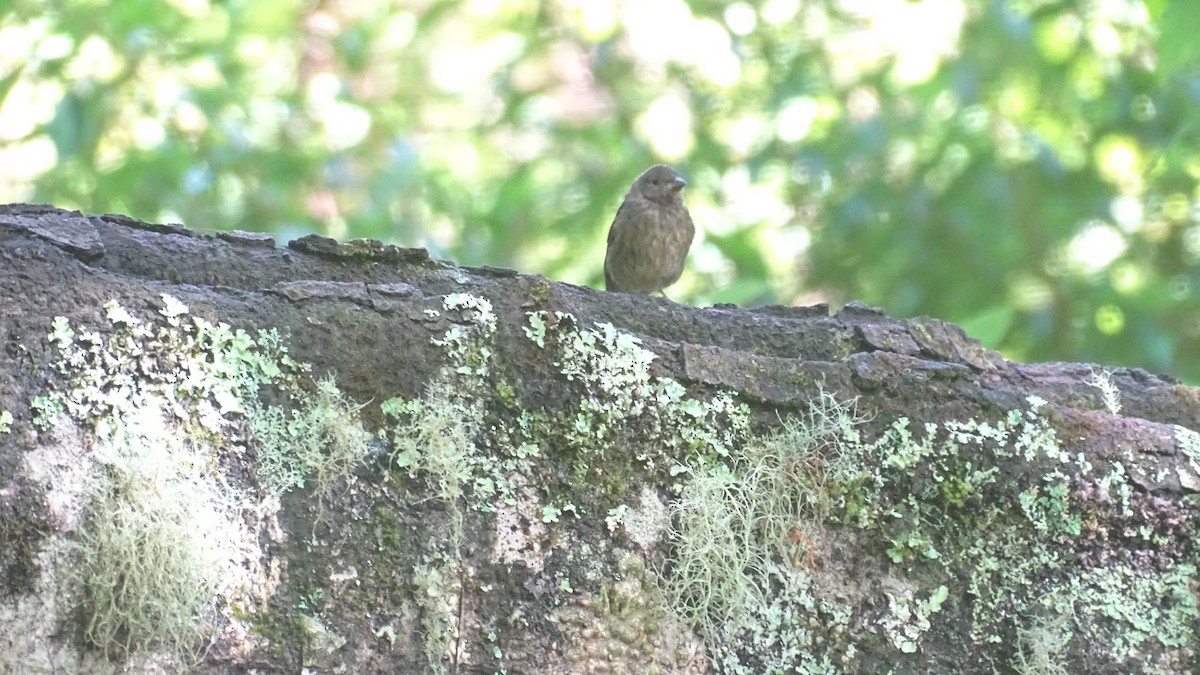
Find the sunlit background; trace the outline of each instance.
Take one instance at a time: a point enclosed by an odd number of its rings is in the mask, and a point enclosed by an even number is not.
[[[956,322],[1015,360],[1061,359],[1132,365],[1200,381],[1200,231],[1198,215],[1200,4],[1189,0],[919,0],[764,0],[753,2],[551,0],[257,2],[252,0],[18,0],[0,15],[0,202],[46,202],[87,212],[115,212],[202,229],[265,230],[284,240],[315,232],[338,238],[374,237],[466,264],[499,265],[599,288],[607,226],[631,179],[654,162],[671,163],[690,181],[685,196],[700,230],[687,271],[670,296],[691,303],[799,304],[861,300],[901,316],[926,314]]]

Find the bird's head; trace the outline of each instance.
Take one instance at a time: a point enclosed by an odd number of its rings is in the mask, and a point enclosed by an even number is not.
[[[656,165],[647,170],[635,180],[633,188],[646,198],[659,203],[666,203],[677,199],[686,182],[673,168],[665,165]]]

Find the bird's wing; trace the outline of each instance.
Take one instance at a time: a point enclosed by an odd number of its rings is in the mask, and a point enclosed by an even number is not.
[[[619,291],[620,289],[614,281],[609,270],[606,264],[604,271],[605,283],[605,290],[612,291]]]
[[[608,234],[607,240],[607,244],[610,248],[614,242],[615,233],[617,229],[616,225],[621,219],[621,214],[628,209],[630,200],[628,194],[620,205],[615,215]]]

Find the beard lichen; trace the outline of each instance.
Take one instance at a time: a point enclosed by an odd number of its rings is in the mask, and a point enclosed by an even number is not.
[[[194,316],[181,301],[164,294],[158,318],[142,320],[113,300],[104,306],[109,326],[90,330],[57,316],[49,335],[57,386],[33,400],[35,426],[53,432],[81,425],[93,451],[77,456],[83,464],[77,489],[57,501],[79,502],[66,532],[66,562],[44,572],[59,575],[86,645],[119,662],[156,655],[186,667],[234,624],[243,624],[274,592],[279,581],[277,564],[268,564],[262,547],[263,532],[274,531],[279,494],[311,477],[318,493],[348,476],[348,468],[366,454],[368,436],[357,423],[355,410],[328,379],[317,384],[315,397],[305,392],[310,366],[292,360],[278,333],[261,330],[257,336]],[[262,388],[271,388],[295,404],[299,412],[287,414],[258,402]],[[50,475],[31,464],[30,475]],[[229,635],[247,634],[244,624]]]

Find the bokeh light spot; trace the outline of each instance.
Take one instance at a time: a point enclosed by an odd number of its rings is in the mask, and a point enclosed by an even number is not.
[[[1123,311],[1117,306],[1110,304],[1106,304],[1096,310],[1094,319],[1096,327],[1101,333],[1111,336],[1119,333],[1123,331],[1125,323],[1125,317]]]
[[[1082,276],[1092,275],[1105,269],[1127,249],[1127,242],[1120,231],[1108,224],[1098,221],[1092,221],[1083,227],[1067,244],[1066,255],[1066,262],[1073,271]]]

